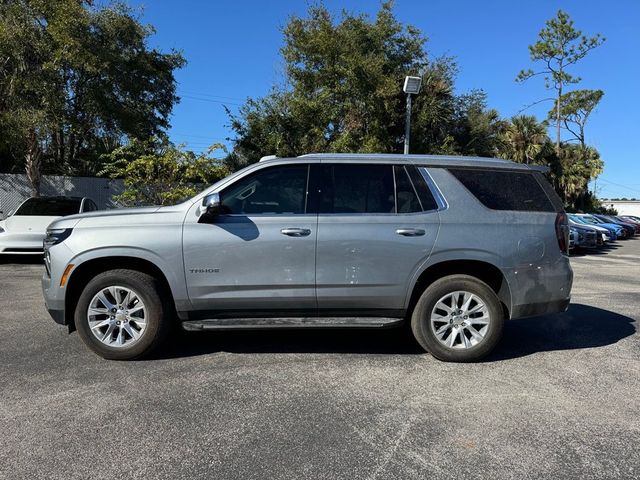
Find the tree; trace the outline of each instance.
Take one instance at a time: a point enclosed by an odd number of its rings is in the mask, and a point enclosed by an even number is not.
[[[385,2],[374,19],[344,12],[337,21],[324,6],[311,6],[306,18],[293,16],[283,29],[284,45],[281,51],[285,67],[285,82],[262,98],[250,99],[242,106],[238,115],[231,115],[231,127],[235,133],[234,148],[227,161],[235,168],[255,161],[263,155],[293,156],[310,152],[399,152],[403,151],[405,102],[402,83],[406,75],[422,75],[423,88],[413,101],[411,148],[413,152],[433,153],[448,148],[463,151],[487,151],[481,144],[481,135],[456,115],[461,112],[452,88],[457,66],[450,58],[428,59],[424,46],[427,40],[415,27],[401,24],[393,15],[391,2]],[[474,110],[478,115],[476,124],[494,125],[497,116],[495,112],[482,119],[480,110]]]
[[[221,160],[212,156],[215,151],[225,148],[220,144],[213,144],[207,152],[197,155],[193,152],[172,144],[165,138],[153,138],[146,141],[133,140],[130,144],[117,148],[107,156],[107,166],[100,174],[116,179],[123,178],[126,191],[113,199],[117,202],[125,206],[154,205],[172,205],[195,195],[203,188],[227,176],[229,172]]]
[[[570,144],[564,146],[561,150],[561,155],[550,159],[551,175],[552,181],[558,193],[567,205],[584,207],[585,198],[589,195],[586,187],[589,181],[593,178],[602,173],[603,166],[603,162],[597,150],[593,147]]]
[[[92,174],[100,168],[94,161],[102,153],[127,138],[143,138],[157,134],[168,125],[168,118],[176,99],[173,71],[185,64],[182,55],[176,52],[162,53],[147,46],[146,41],[153,32],[152,28],[141,24],[128,8],[119,3],[98,8],[90,0],[2,0],[0,4],[0,77],[0,140],[12,157],[12,163],[22,163],[30,176],[34,194],[38,194],[38,180],[42,166],[51,171],[70,174]]]
[[[539,163],[540,156],[548,139],[546,122],[538,122],[535,116],[523,115],[514,116],[502,135],[502,140],[503,148],[499,155],[504,158],[510,159],[522,163]]]
[[[522,82],[538,75],[544,75],[546,88],[556,90],[555,102],[556,154],[560,156],[562,109],[562,99],[564,90],[567,85],[577,83],[582,79],[569,73],[568,68],[574,65],[588,54],[588,52],[602,44],[606,39],[599,34],[591,37],[584,36],[580,30],[575,29],[573,21],[566,12],[558,10],[556,16],[546,22],[546,27],[539,32],[537,42],[529,46],[531,60],[535,62],[541,62],[543,66],[540,70],[535,71],[531,69],[522,70],[515,79]]]
[[[586,147],[585,136],[585,126],[590,115],[605,94],[602,90],[585,90],[572,91],[562,95],[560,102],[561,106],[560,112],[560,116],[565,129],[573,135],[575,140],[579,142],[581,146]],[[553,116],[557,113],[553,110],[549,112],[549,117]]]

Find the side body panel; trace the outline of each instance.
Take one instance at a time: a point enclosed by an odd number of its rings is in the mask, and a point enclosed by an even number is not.
[[[184,226],[184,258],[187,289],[194,309],[208,311],[214,314],[227,310],[247,311],[252,310],[316,310],[315,281],[315,256],[317,215],[263,215],[249,216],[223,215],[213,224],[198,223],[196,210],[200,207],[194,205],[188,214]],[[285,235],[280,231],[287,228],[299,228],[310,231],[308,236],[294,237]]]
[[[435,211],[430,213],[393,214],[342,214],[318,215],[317,283],[318,306],[320,310],[358,309],[387,311],[392,310],[401,311],[405,309],[405,295],[410,286],[411,273],[429,257],[438,233],[439,213]],[[398,233],[404,229],[425,231],[421,236],[404,236]]]
[[[64,309],[65,288],[59,288],[60,277],[68,264],[74,265],[71,275],[81,264],[94,259],[116,257],[134,257],[149,261],[159,268],[166,277],[178,310],[187,310],[191,308],[185,285],[182,252],[182,225],[185,214],[186,204],[176,206],[143,210],[138,214],[134,209],[128,216],[95,213],[79,220],[68,217],[57,222],[51,227],[58,228],[73,228],[73,232],[64,243],[53,246],[49,252],[52,260],[50,280],[45,279],[49,285],[45,292],[48,308]]]
[[[427,168],[429,173],[442,192],[448,204],[448,208],[440,213],[440,231],[430,259],[415,274],[414,283],[422,272],[431,266],[448,260],[475,260],[487,262],[500,269],[507,281],[508,293],[503,293],[503,299],[513,316],[518,316],[526,305],[567,301],[570,296],[572,273],[568,257],[560,253],[555,234],[556,213],[496,211],[485,207],[452,175],[445,168]]]

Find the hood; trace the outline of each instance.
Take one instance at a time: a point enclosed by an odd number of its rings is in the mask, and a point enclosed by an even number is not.
[[[102,217],[125,216],[132,216],[153,213],[168,207],[153,206],[151,207],[147,207],[127,208],[89,212],[87,213],[77,214],[59,218],[55,223],[51,225],[51,228],[73,228],[79,222],[84,219]]]
[[[571,228],[573,228],[577,230],[577,231],[588,232],[597,232],[596,228],[589,226],[583,225],[585,226],[572,225]]]
[[[617,224],[605,223],[601,223],[603,224],[599,224],[599,226],[604,226],[602,227],[618,231],[619,230],[623,230],[623,227]]]
[[[56,216],[41,216],[27,215],[23,216],[19,215],[13,215],[3,221],[3,227],[7,232],[16,233],[40,233],[45,234],[48,225],[62,217]]]

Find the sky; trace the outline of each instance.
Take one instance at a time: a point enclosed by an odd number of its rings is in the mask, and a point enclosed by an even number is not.
[[[587,142],[598,149],[605,163],[604,173],[598,178],[595,188],[600,198],[631,197],[640,198],[640,125],[638,119],[640,93],[640,0],[619,0],[604,2],[600,0],[485,0],[396,0],[394,10],[399,21],[417,26],[428,39],[426,48],[430,57],[455,56],[459,69],[455,92],[460,93],[479,88],[487,91],[489,107],[497,109],[503,117],[511,117],[533,102],[549,96],[540,76],[521,84],[513,81],[520,69],[532,67],[527,46],[535,41],[546,20],[554,16],[558,8],[567,11],[573,19],[577,28],[588,34],[601,33],[608,40],[590,54],[571,72],[584,78],[577,88],[604,89],[605,95],[586,128]],[[235,112],[247,97],[259,97],[268,93],[273,85],[282,83],[284,70],[279,50],[282,45],[282,29],[291,15],[304,16],[310,2],[303,0],[262,0],[206,1],[130,0],[130,5],[142,9],[141,20],[155,27],[156,33],[149,39],[149,45],[164,51],[175,49],[182,52],[188,64],[176,73],[180,103],[174,108],[171,119],[170,139],[195,151],[205,150],[212,143],[221,142],[230,145],[229,138],[233,136],[224,106]],[[380,1],[325,0],[324,4],[339,18],[341,10],[376,15]],[[524,111],[543,119],[550,108],[550,104],[540,104]]]

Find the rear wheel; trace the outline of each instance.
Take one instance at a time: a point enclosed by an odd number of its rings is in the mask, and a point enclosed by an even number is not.
[[[98,275],[89,282],[81,294],[76,307],[75,316],[76,327],[85,344],[96,353],[106,359],[123,360],[137,359],[149,354],[162,343],[169,328],[169,323],[167,303],[163,298],[159,283],[154,277],[134,270],[119,269],[105,272]]]
[[[486,284],[475,277],[464,275],[452,275],[436,281],[425,290],[418,301],[412,315],[411,322],[412,331],[419,344],[436,358],[444,361],[463,362],[472,362],[480,359],[492,351],[500,339],[504,322],[504,315],[501,303],[493,290]]]

